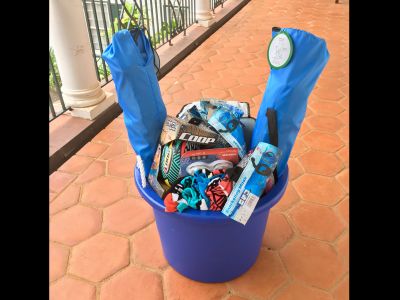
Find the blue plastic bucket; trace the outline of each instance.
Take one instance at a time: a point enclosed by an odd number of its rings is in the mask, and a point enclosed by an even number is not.
[[[168,213],[164,211],[165,207],[163,201],[149,185],[145,188],[141,187],[139,170],[135,167],[135,183],[142,197],[153,207],[155,218],[161,241],[164,254],[170,265],[179,273],[193,280],[204,282],[226,282],[243,274],[255,263],[261,247],[262,239],[265,230],[270,208],[278,202],[285,192],[288,180],[288,167],[283,173],[274,187],[268,194],[260,199],[251,217],[245,226],[227,217],[220,212],[212,211],[203,211],[188,209],[181,213]]]

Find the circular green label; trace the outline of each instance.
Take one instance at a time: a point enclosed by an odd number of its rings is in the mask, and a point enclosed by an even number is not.
[[[285,67],[290,61],[292,56],[293,50],[293,43],[291,38],[289,34],[283,31],[281,31],[272,39],[269,45],[267,54],[269,65],[270,63],[271,68],[278,69]]]

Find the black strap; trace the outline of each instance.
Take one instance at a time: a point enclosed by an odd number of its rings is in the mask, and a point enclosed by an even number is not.
[[[277,117],[277,111],[271,108],[268,108],[266,114],[268,122],[269,140],[271,145],[278,147],[278,134]],[[273,173],[275,184],[278,180],[277,172],[277,168],[276,167]]]
[[[235,166],[235,167],[227,169],[226,172],[226,173],[231,181],[237,182],[240,176],[243,171],[243,168],[238,166]]]

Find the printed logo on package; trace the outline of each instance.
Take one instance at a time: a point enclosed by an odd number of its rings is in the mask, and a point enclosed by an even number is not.
[[[272,69],[279,69],[283,68],[290,62],[293,52],[293,44],[292,39],[287,32],[282,31],[276,35],[271,41],[268,48],[268,54],[267,52],[268,61]]]

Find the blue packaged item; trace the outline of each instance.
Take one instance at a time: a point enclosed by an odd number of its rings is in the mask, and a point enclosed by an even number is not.
[[[116,89],[119,103],[123,111],[124,120],[127,129],[130,142],[134,150],[137,155],[138,165],[141,170],[142,185],[145,186],[146,182],[145,178],[149,173],[158,144],[158,142],[166,116],[166,109],[162,99],[157,77],[154,68],[154,55],[149,41],[142,30],[135,29],[136,41],[128,30],[121,30],[115,33],[113,37],[112,42],[103,52],[102,56],[109,66]]]
[[[273,37],[268,49],[268,59],[271,70],[266,88],[258,114],[252,136],[251,143],[251,149],[253,149],[261,142],[271,143],[268,130],[268,119],[266,115],[268,108],[275,110],[277,115],[278,143],[278,147],[282,152],[282,156],[278,164],[277,169],[278,176],[282,175],[290,155],[293,146],[305,115],[307,106],[307,100],[327,62],[328,62],[329,56],[325,40],[317,37],[310,33],[301,30],[288,28],[278,29],[273,29]]]
[[[215,128],[218,132],[229,144],[231,146],[238,149],[239,155],[242,159],[246,154],[246,144],[243,130],[241,122],[240,124],[240,119],[243,115],[243,111],[239,108],[226,104],[222,104],[215,110],[209,119],[208,122],[211,126]]]
[[[236,221],[244,225],[245,225],[251,216],[261,195],[262,195],[269,180],[273,176],[273,172],[276,167],[281,156],[281,151],[276,146],[261,142],[257,146],[249,158],[247,163],[228,198],[226,203],[223,208],[222,213]]]

